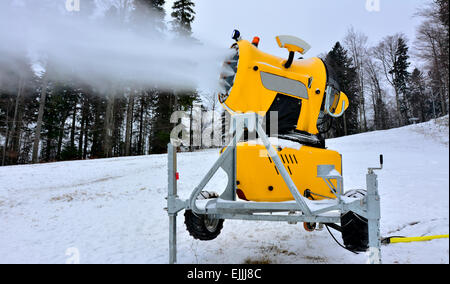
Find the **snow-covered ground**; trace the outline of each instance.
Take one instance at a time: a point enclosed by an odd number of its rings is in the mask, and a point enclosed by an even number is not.
[[[168,263],[168,217],[163,209],[166,205],[167,179],[166,155],[146,156],[6,167],[0,168],[0,263],[65,263],[78,255],[80,263]],[[344,158],[344,177],[345,189],[365,188],[366,167],[377,166],[379,153],[384,154],[385,169],[379,173],[379,188],[382,201],[381,232],[383,236],[399,235],[410,236],[449,234],[449,130],[448,117],[439,120],[413,126],[346,137],[327,141],[328,148],[340,151]],[[181,213],[178,218],[178,259],[180,263],[234,263],[257,262],[282,263],[366,263],[366,254],[355,255],[337,246],[326,230],[309,233],[304,231],[301,224],[293,225],[282,223],[238,221],[226,220],[221,234],[215,241],[203,242],[193,240],[184,228],[184,219]],[[449,263],[449,239],[443,239],[423,243],[393,244],[382,248],[383,263]],[[219,155],[217,149],[199,152],[179,154],[178,162],[180,175],[179,187],[180,197],[186,198]],[[225,184],[226,174],[220,174],[211,181],[209,189],[220,191]]]

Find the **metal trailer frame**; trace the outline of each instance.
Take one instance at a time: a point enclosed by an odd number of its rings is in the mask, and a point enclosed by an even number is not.
[[[177,194],[177,164],[176,147],[168,143],[168,185],[167,208],[169,219],[169,264],[177,263],[176,218],[178,213],[184,209],[191,210],[196,214],[208,215],[211,219],[231,219],[265,221],[276,221],[287,222],[291,224],[300,222],[324,224],[329,223],[341,223],[341,214],[351,211],[367,219],[369,239],[368,263],[376,264],[381,263],[380,210],[380,198],[378,192],[377,175],[373,172],[383,168],[369,168],[366,176],[367,194],[363,199],[356,199],[343,196],[343,178],[335,169],[333,165],[318,165],[317,170],[317,177],[322,178],[327,185],[336,195],[336,199],[313,201],[301,196],[281,160],[262,127],[262,117],[255,113],[233,115],[232,117],[230,133],[235,133],[230,143],[187,200],[181,200]],[[264,145],[293,196],[295,201],[281,202],[249,202],[236,200],[236,146],[244,133],[244,129],[257,132]],[[228,174],[228,183],[225,190],[219,198],[204,200],[197,200],[198,196],[220,167]],[[336,186],[330,181],[335,180]]]

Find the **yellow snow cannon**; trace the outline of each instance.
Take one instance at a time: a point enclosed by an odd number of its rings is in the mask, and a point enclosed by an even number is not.
[[[323,134],[327,132],[325,125],[334,118],[342,116],[349,105],[349,101],[333,78],[334,71],[318,58],[305,59],[301,58],[295,59],[296,52],[304,55],[311,47],[304,41],[293,36],[277,36],[276,41],[279,47],[288,49],[289,58],[283,59],[258,50],[259,38],[255,37],[252,42],[241,39],[239,31],[235,30],[232,38],[236,41],[231,48],[232,54],[224,61],[220,82],[222,91],[218,95],[221,103],[231,115],[229,123],[231,139],[218,158],[193,189],[188,199],[178,198],[177,148],[173,143],[168,143],[168,182],[167,209],[169,220],[169,263],[177,263],[177,213],[184,210],[186,230],[195,240],[210,241],[218,237],[226,219],[257,221],[286,222],[290,224],[302,223],[307,231],[320,230],[324,226],[339,245],[354,253],[368,251],[368,263],[381,263],[381,251],[380,224],[381,212],[376,171],[383,169],[383,156],[380,154],[380,167],[369,168],[366,177],[366,189],[344,190],[344,183],[341,156],[338,152],[326,149]],[[204,190],[219,170],[227,174],[227,183],[221,193]],[[342,234],[343,245],[334,237],[329,228],[336,230]],[[209,185],[221,191],[217,183]]]
[[[243,39],[237,34],[232,37],[237,41],[231,46],[232,54],[224,63],[220,81],[221,90],[218,96],[221,104],[231,115],[252,112],[265,117],[267,128],[271,119],[278,118],[277,133],[269,133],[279,139],[279,144],[276,150],[301,195],[313,200],[333,199],[337,196],[317,175],[317,165],[333,165],[337,171],[342,175],[342,159],[339,153],[325,148],[325,142],[317,127],[319,118],[327,115],[333,118],[342,116],[349,105],[349,100],[330,75],[324,62],[319,58],[302,59],[294,60],[295,52],[303,55],[310,49],[310,45],[301,39],[291,36],[277,36],[276,41],[280,48],[286,48],[290,56],[286,59],[263,52],[258,48],[259,38],[255,38],[252,43]],[[264,146],[254,141],[240,142],[237,147],[237,156],[236,171],[238,188],[237,193],[242,200],[261,202],[277,202],[294,200],[292,195]]]

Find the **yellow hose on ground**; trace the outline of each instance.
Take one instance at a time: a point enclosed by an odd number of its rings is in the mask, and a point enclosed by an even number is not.
[[[414,237],[396,238],[390,238],[389,244],[390,243],[406,243],[413,242],[428,241],[436,239],[449,238],[449,237],[448,233],[447,235],[425,236],[423,237]]]

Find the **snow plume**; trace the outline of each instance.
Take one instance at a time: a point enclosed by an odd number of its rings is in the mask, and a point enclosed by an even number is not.
[[[145,22],[132,22],[120,16],[114,17],[107,16],[87,17],[75,11],[67,12],[65,0],[52,1],[8,0],[0,2],[0,77],[6,82],[9,74],[22,72],[16,62],[30,61],[48,71],[48,79],[69,82],[74,81],[91,86],[102,92],[113,92],[125,87],[169,89],[174,91],[199,88],[203,90],[216,90],[221,66],[228,54],[227,48],[219,48],[212,45],[174,37],[157,30],[151,18],[137,17],[141,19],[146,18]]]

